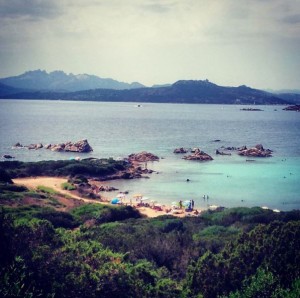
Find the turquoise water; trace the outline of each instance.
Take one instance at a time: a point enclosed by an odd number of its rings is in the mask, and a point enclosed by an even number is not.
[[[0,155],[11,154],[19,160],[28,161],[55,159],[67,159],[74,154],[53,152],[43,149],[35,151],[11,149],[12,145],[19,142],[25,145],[32,143],[58,143],[86,138],[94,149],[92,153],[84,155],[84,157],[124,157],[135,152],[148,151],[164,158],[160,161],[146,166],[160,172],[149,175],[150,179],[142,179],[126,181],[113,181],[112,184],[123,191],[128,190],[131,194],[138,192],[154,200],[167,204],[175,200],[194,199],[197,207],[205,207],[209,204],[229,207],[236,206],[266,206],[283,210],[300,209],[300,113],[283,111],[281,106],[261,106],[262,112],[251,112],[239,111],[243,106],[222,105],[142,104],[141,108],[132,103],[67,102],[63,101],[32,101],[0,100]],[[238,156],[215,156],[214,151],[221,146],[252,146],[261,142],[265,147],[274,150],[273,158],[258,159],[254,162],[246,162],[247,158]],[[183,160],[181,155],[174,155],[173,150],[177,147],[199,147],[213,157],[214,161],[202,163]],[[209,200],[203,200],[203,194],[209,195]],[[221,142],[212,142],[219,138]]]

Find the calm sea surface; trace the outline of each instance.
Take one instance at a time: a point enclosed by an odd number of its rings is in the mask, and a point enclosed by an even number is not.
[[[85,157],[122,157],[142,151],[148,151],[164,158],[157,162],[148,164],[148,168],[152,168],[160,173],[150,175],[150,179],[143,179],[110,182],[112,185],[131,194],[138,192],[163,204],[169,204],[173,201],[194,199],[197,207],[206,208],[208,204],[228,207],[239,206],[266,206],[283,210],[300,209],[300,113],[283,111],[281,106],[259,106],[264,111],[256,112],[240,111],[243,106],[227,105],[149,104],[144,104],[140,107],[133,103],[112,103],[90,102],[0,100],[0,155],[11,154],[18,160],[25,161],[68,159],[75,154],[53,152],[43,149],[32,151],[24,149],[12,149],[12,145],[18,142],[24,145],[35,143],[57,143],[87,139],[95,151],[80,156]],[[259,143],[268,148],[274,150],[273,157],[265,159],[258,159],[254,162],[246,162],[247,158],[238,156],[234,153],[230,156],[215,156],[215,150],[222,146],[253,146]],[[173,154],[173,150],[178,147],[199,147],[213,157],[213,161],[204,163],[182,160],[182,156]],[[209,195],[209,202],[203,200],[203,195]],[[221,142],[212,142],[217,139]]]

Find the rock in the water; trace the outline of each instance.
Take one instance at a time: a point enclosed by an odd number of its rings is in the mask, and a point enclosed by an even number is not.
[[[194,152],[193,154],[189,155],[183,157],[183,159],[190,160],[209,161],[214,159],[211,156],[197,148]]]
[[[92,147],[91,147],[86,139],[82,140],[81,140],[75,143],[67,142],[64,149],[65,151],[76,152],[87,153],[93,151]]]
[[[18,142],[11,147],[14,149],[23,148],[24,146],[20,143]]]
[[[292,105],[294,106],[289,106],[283,109],[283,110],[290,111],[295,111],[300,112],[300,105]]]
[[[52,145],[47,149],[50,149],[52,151],[60,152],[64,151],[65,145],[66,144],[61,143],[63,144],[56,144]]]
[[[136,154],[132,154],[128,156],[128,160],[131,162],[143,162],[154,161],[158,161],[159,159],[159,157],[151,153],[144,151]]]
[[[43,145],[40,143],[36,143],[38,144],[31,144],[26,147],[30,150],[37,150],[43,148]]]
[[[218,149],[216,149],[216,155],[226,155],[230,156],[232,154],[230,153],[226,153],[222,151],[221,151]]]
[[[191,153],[195,153],[196,151],[200,150],[200,149],[196,147],[191,149]]]
[[[53,151],[62,152],[68,152],[87,153],[93,151],[92,147],[91,147],[86,139],[82,140],[81,140],[75,143],[69,142],[58,144],[51,145],[51,144],[45,146],[46,149],[49,149]]]
[[[248,148],[244,149],[243,148],[238,151],[238,154],[242,156],[257,157],[271,157],[272,155],[272,150],[268,149],[264,149],[263,146],[264,145],[259,144],[255,146],[255,147],[247,149]]]
[[[12,159],[15,157],[8,154],[4,154],[2,157],[6,159]]]
[[[180,148],[176,148],[173,152],[173,153],[178,154],[184,154],[188,152],[188,149],[186,149],[182,147]]]

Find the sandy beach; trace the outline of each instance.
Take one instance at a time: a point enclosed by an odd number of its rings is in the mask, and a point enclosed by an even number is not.
[[[113,198],[107,197],[104,200],[106,201],[100,201],[84,198],[71,192],[72,191],[64,190],[62,189],[61,184],[67,182],[68,178],[54,177],[32,177],[28,178],[21,178],[13,179],[14,184],[23,185],[29,189],[36,190],[38,186],[43,186],[51,188],[57,192],[64,195],[83,201],[87,203],[95,203],[111,205],[110,200]],[[124,204],[129,205],[132,200],[131,206],[132,205],[139,210],[141,214],[151,218],[163,215],[170,214],[165,211],[170,209],[172,207],[163,205],[162,207],[162,211],[153,209],[154,208],[143,206],[138,206],[135,199],[130,200],[129,198],[125,198],[123,201]],[[171,214],[177,217],[182,217],[194,215],[193,211],[188,213],[183,211],[182,209],[181,213],[177,213]],[[201,213],[201,210],[197,210],[197,212]]]

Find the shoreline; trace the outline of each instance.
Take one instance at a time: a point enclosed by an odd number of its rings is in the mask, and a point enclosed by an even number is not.
[[[30,189],[36,190],[38,186],[45,186],[53,189],[62,195],[66,195],[75,199],[83,201],[86,203],[91,203],[108,205],[113,206],[119,205],[120,204],[112,204],[111,201],[115,196],[111,197],[103,196],[102,197],[104,201],[100,201],[95,199],[89,199],[82,197],[67,190],[61,189],[61,184],[68,181],[68,178],[58,177],[36,177],[18,178],[12,179],[14,183],[18,185],[22,185]],[[120,205],[125,205],[125,206],[129,205],[135,208],[143,215],[149,218],[152,218],[164,215],[171,215],[175,217],[181,217],[179,218],[196,216],[200,215],[202,211],[207,209],[194,208],[193,211],[187,212],[183,209],[177,209],[173,214],[172,210],[172,206],[160,205],[161,209],[162,210],[158,210],[151,207],[151,204],[147,203],[141,206],[140,205],[135,198],[127,198],[125,197]],[[100,183],[109,185],[106,180]]]

